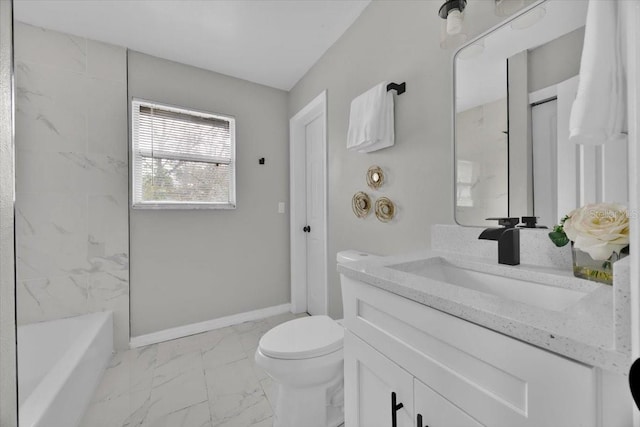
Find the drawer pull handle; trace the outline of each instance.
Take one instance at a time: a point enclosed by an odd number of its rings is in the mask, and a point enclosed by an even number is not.
[[[404,407],[403,403],[397,403],[397,397],[395,392],[391,392],[391,407],[392,423],[392,427],[397,427],[397,411],[403,408]]]

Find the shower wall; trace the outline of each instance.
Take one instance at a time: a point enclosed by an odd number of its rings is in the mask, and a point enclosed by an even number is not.
[[[17,320],[19,325],[107,310],[114,311],[115,344],[119,348],[127,348],[129,338],[128,172],[127,111],[126,66],[126,49],[24,24],[18,22],[15,27],[16,93],[16,202]]]

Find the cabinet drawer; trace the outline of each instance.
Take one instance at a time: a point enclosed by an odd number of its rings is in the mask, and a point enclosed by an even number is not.
[[[597,412],[596,379],[595,369],[570,360],[375,287],[343,277],[343,300],[346,327],[428,386],[445,399],[460,408],[480,423],[491,426],[594,426]]]

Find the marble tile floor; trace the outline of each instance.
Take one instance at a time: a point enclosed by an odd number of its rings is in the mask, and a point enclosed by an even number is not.
[[[271,328],[287,320],[306,315],[295,315],[288,313],[257,321],[247,322],[226,328],[139,348],[115,353],[81,423],[83,427],[272,427],[275,387],[264,371],[255,365],[254,354],[261,336]]]

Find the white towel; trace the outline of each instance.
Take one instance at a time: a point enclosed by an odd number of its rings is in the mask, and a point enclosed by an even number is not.
[[[618,0],[605,1],[597,0],[589,0],[584,44],[581,62],[578,92],[572,108],[570,120],[570,140],[578,144],[597,145],[626,138],[626,80],[625,76],[622,21],[622,6]]]
[[[389,147],[394,145],[394,107],[393,94],[386,89],[388,82],[382,82],[353,100],[351,104],[349,126],[347,140],[347,149],[353,151],[364,153],[370,152]]]

